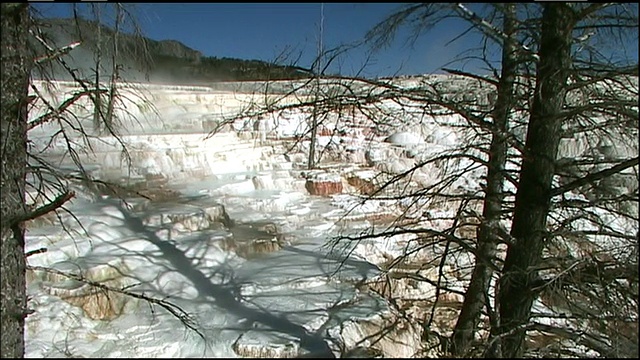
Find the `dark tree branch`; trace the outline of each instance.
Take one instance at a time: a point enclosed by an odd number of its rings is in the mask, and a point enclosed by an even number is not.
[[[499,81],[478,75],[467,72],[460,70],[446,68],[442,68],[442,70],[443,70],[450,74],[463,76],[486,82],[494,86],[498,86],[499,85]]]
[[[640,158],[636,157],[635,158],[627,160],[619,164],[607,169],[594,173],[588,175],[563,186],[551,190],[551,196],[557,196],[580,187],[594,182],[613,175],[622,171],[628,168],[638,165],[639,159]]]
[[[61,207],[68,201],[72,199],[76,194],[72,191],[61,194],[57,197],[51,202],[36,209],[16,219],[13,219],[12,223],[14,224],[35,219],[44,215]]]

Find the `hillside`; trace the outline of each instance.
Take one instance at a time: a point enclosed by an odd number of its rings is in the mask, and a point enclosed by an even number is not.
[[[122,70],[122,78],[129,81],[144,81],[186,84],[203,84],[222,81],[278,80],[304,78],[308,75],[294,67],[277,65],[263,61],[212,57],[203,56],[200,52],[174,40],[157,41],[146,37],[140,37],[121,32],[118,36],[118,63]],[[113,53],[114,43],[114,30],[105,26],[99,26],[94,22],[85,20],[63,19],[40,19],[38,24],[45,38],[58,48],[80,40],[80,45],[72,50],[65,58],[71,67],[78,70],[81,75],[88,76],[93,74],[97,49],[99,44],[102,55],[101,71],[105,80],[110,76],[112,65],[109,59]],[[57,80],[70,80],[70,75],[60,66],[55,64],[48,70],[49,76]],[[43,54],[44,48],[34,42],[34,49],[39,54]],[[42,74],[37,73],[33,77],[41,78]]]

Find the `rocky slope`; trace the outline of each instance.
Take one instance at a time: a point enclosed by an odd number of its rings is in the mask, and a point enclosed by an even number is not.
[[[291,79],[302,78],[308,76],[294,68],[257,60],[249,60],[219,57],[209,57],[175,40],[155,40],[139,35],[127,28],[118,35],[118,57],[117,62],[121,68],[121,78],[127,81],[145,81],[165,83],[200,84],[222,81],[237,81]],[[71,50],[66,60],[70,67],[76,70],[81,77],[94,77],[95,57],[99,50],[101,54],[101,65],[102,80],[107,81],[111,75],[113,66],[111,58],[114,45],[114,30],[104,25],[98,26],[96,22],[80,18],[76,19],[38,19],[37,22],[44,38],[54,47],[61,47],[79,41],[81,45]],[[46,69],[47,77],[59,80],[71,80],[70,75],[58,64],[52,62]],[[32,39],[32,46],[37,54],[44,54],[44,49],[40,43]],[[33,77],[40,78],[44,75],[36,70]]]

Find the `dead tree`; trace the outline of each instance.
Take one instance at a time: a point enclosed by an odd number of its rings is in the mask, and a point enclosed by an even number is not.
[[[111,118],[107,119],[101,110],[97,95],[105,92],[100,86],[80,75],[66,63],[65,56],[82,41],[76,41],[71,44],[52,44],[43,34],[28,4],[2,4],[2,108],[1,112],[2,134],[2,272],[1,299],[2,317],[0,323],[2,330],[1,353],[3,357],[24,357],[24,330],[25,318],[35,310],[27,308],[26,287],[27,257],[48,250],[38,249],[25,254],[24,231],[31,220],[68,210],[64,205],[76,195],[71,183],[79,181],[88,187],[84,189],[90,193],[96,189],[95,184],[111,185],[92,178],[85,169],[74,145],[82,143],[90,148],[89,140],[94,135],[83,127],[83,121],[73,112],[87,103],[98,109],[97,121],[108,122],[109,134],[117,138],[126,154],[126,146],[111,125]],[[43,126],[57,126],[47,147],[58,137],[67,147],[67,154],[79,168],[75,175],[62,172],[56,165],[40,156],[28,141],[28,132]],[[31,78],[34,73],[43,77],[45,83],[53,83],[48,77],[51,63],[57,64],[71,76],[78,90],[58,104],[47,98],[39,88],[34,85]],[[162,307],[182,321],[188,327],[198,332],[187,314],[178,307],[165,301],[134,293],[126,289],[115,289],[103,284],[98,284],[73,274],[58,274],[84,282],[103,291],[117,292],[139,298]],[[116,91],[114,78],[108,100],[111,111],[116,109],[119,96]],[[43,111],[29,122],[29,115],[38,106]],[[117,70],[117,49],[112,56],[113,65]],[[125,11],[118,5],[118,18]],[[117,36],[114,41],[114,47],[118,49]],[[37,195],[28,198],[27,193]],[[53,269],[38,269],[46,272]]]
[[[33,211],[25,207],[25,181],[27,166],[27,120],[29,100],[27,96],[32,63],[24,39],[28,37],[29,21],[29,8],[27,4],[2,3],[1,8],[1,18],[2,36],[0,48],[2,53],[1,88],[2,93],[1,116],[0,114],[2,144],[1,199],[2,203],[1,218],[1,264],[0,307],[1,311],[0,330],[2,334],[0,352],[3,357],[13,357],[20,358],[24,356],[24,339],[23,335],[25,318],[28,314],[26,294],[26,263],[24,255],[24,221],[33,215]]]

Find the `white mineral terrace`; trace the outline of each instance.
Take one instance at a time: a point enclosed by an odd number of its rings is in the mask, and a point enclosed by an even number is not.
[[[419,354],[422,330],[416,323],[403,320],[384,298],[367,290],[364,283],[374,283],[381,278],[381,266],[415,244],[413,235],[376,238],[331,248],[329,239],[339,234],[352,234],[381,225],[403,211],[430,219],[455,211],[455,206],[432,207],[389,200],[361,201],[366,184],[374,184],[379,172],[400,173],[414,166],[420,158],[445,151],[464,139],[451,125],[461,120],[452,116],[426,117],[405,112],[390,126],[376,133],[362,114],[327,119],[323,126],[334,134],[319,130],[317,150],[326,152],[318,170],[305,171],[310,141],[304,136],[311,113],[295,110],[280,111],[257,120],[244,116],[233,119],[240,111],[254,111],[266,102],[294,103],[302,97],[244,93],[210,88],[137,84],[123,87],[123,101],[118,111],[120,140],[93,130],[90,102],[84,97],[73,109],[78,118],[62,123],[80,160],[94,179],[114,181],[145,194],[149,199],[127,192],[125,202],[112,195],[93,196],[69,179],[76,196],[68,207],[74,216],[60,211],[63,228],[54,216],[32,222],[27,231],[26,250],[48,249],[29,257],[28,292],[34,313],[26,319],[26,357],[289,357],[307,354],[339,356],[356,347],[371,348],[388,357],[410,357]],[[69,175],[78,170],[70,159],[66,140],[60,135],[48,144],[61,124],[52,122],[30,130],[30,146]],[[200,333],[187,329],[178,318],[159,305],[119,293],[102,291],[78,280],[37,268],[47,267],[120,289],[169,302],[189,314],[188,320]],[[461,291],[472,260],[467,255],[445,266],[447,286]],[[410,298],[433,302],[436,289],[427,283],[399,282],[392,291]],[[41,82],[36,85],[52,105],[59,105],[79,88],[63,82],[46,91]],[[423,187],[436,181],[442,169],[435,164],[417,170],[413,180]],[[478,189],[482,169],[466,172],[456,180],[453,188]],[[563,142],[566,157],[588,151],[581,139]],[[427,247],[413,255],[416,261],[429,262],[438,257],[441,248]],[[450,327],[455,318],[444,308],[434,326]],[[85,144],[71,128],[80,124],[94,136]],[[459,294],[444,292],[439,295],[453,304],[462,300]],[[41,101],[30,114],[33,121],[47,109]],[[212,136],[206,136],[218,123],[234,119]],[[378,342],[376,333],[389,326],[394,330]],[[436,280],[437,268],[425,269],[421,275]],[[31,201],[41,203],[46,200],[30,196]],[[45,191],[50,196],[56,196],[55,190]],[[469,165],[460,160],[458,168]],[[448,226],[433,221],[432,226]]]

